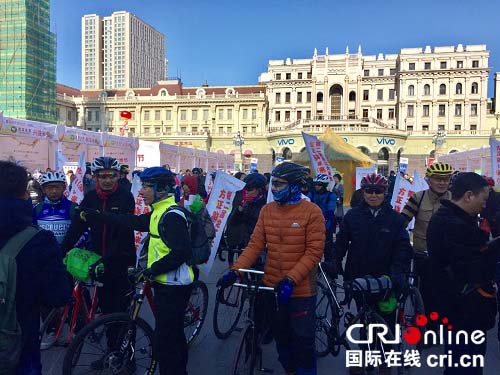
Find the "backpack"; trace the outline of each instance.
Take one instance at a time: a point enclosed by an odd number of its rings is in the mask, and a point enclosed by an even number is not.
[[[17,266],[16,257],[23,248],[41,229],[32,226],[28,226],[23,230],[12,237],[0,251],[0,374],[6,374],[14,372],[20,357],[22,349],[22,344],[21,329],[17,319],[16,304],[16,292]]]
[[[192,213],[183,207],[174,205],[169,207],[160,220],[159,227],[163,227],[162,222],[164,218],[168,213],[173,212],[179,215],[184,216],[187,222],[189,235],[191,240],[191,247],[192,251],[191,256],[187,263],[189,266],[202,264],[207,262],[211,253],[211,245],[212,241],[215,237],[215,227],[205,207],[195,214]],[[159,230],[162,240],[170,247],[163,235],[164,231],[163,230]]]

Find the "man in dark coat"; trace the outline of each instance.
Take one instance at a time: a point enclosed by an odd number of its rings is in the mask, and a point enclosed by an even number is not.
[[[40,230],[22,249],[16,257],[17,262],[16,299],[17,318],[22,330],[22,350],[20,362],[17,369],[17,374],[36,375],[41,374],[40,342],[39,338],[40,310],[41,306],[54,307],[63,306],[71,295],[71,286],[67,278],[60,250],[53,233],[45,230]],[[25,169],[11,162],[0,161],[0,252],[8,240],[32,224],[33,214],[33,209],[26,190],[28,179]]]
[[[436,307],[440,316],[448,318],[454,331],[463,330],[470,333],[476,330],[487,331],[495,326],[496,302],[494,285],[498,241],[488,242],[489,235],[480,229],[478,223],[478,214],[484,209],[490,189],[485,179],[474,173],[468,172],[458,175],[451,188],[452,197],[450,201],[443,200],[442,205],[431,219],[427,231],[427,241],[433,279]],[[465,355],[486,354],[486,340],[477,346],[472,343],[465,345],[462,340],[461,344],[450,342],[445,343],[445,353],[451,350],[453,357],[453,363],[459,363],[460,356]],[[474,368],[450,367],[445,370],[445,374],[466,374],[471,375],[482,374],[482,368]]]

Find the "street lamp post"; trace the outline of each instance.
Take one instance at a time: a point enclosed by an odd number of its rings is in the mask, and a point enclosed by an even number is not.
[[[445,142],[446,144],[446,134],[444,131],[440,130],[439,129],[437,133],[433,135],[433,139],[432,142],[434,145],[434,153],[435,159],[437,162],[438,158],[438,148],[442,146]]]
[[[245,142],[244,143],[244,138],[241,134],[239,130],[235,136],[233,136],[233,144],[237,147],[239,147],[239,162],[234,164],[238,164],[240,167],[241,172],[243,169],[243,160],[242,147]]]

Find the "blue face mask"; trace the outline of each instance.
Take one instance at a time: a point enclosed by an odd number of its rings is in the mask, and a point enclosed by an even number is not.
[[[298,185],[293,184],[289,184],[288,186],[279,191],[272,191],[274,201],[281,205],[288,204],[294,204],[300,202],[301,198],[301,190]]]

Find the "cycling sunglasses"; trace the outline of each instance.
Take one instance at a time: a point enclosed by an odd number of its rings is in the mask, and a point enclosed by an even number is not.
[[[106,178],[114,178],[118,177],[118,172],[114,171],[107,171],[103,172],[99,172],[96,174],[97,178],[105,179]]]
[[[386,190],[385,188],[381,187],[368,187],[362,190],[367,194],[378,194],[376,195],[384,194]]]

